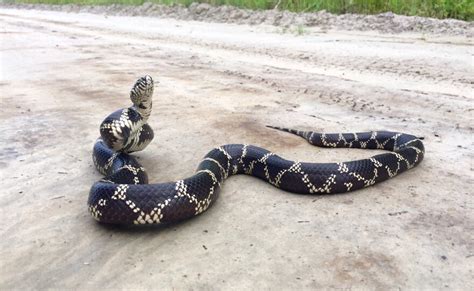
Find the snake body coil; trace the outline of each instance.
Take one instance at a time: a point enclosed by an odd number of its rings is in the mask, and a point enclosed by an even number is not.
[[[102,123],[100,129],[101,136],[94,145],[93,158],[95,166],[106,177],[92,185],[88,201],[89,210],[94,218],[100,222],[118,224],[153,224],[174,222],[190,218],[207,210],[217,198],[219,190],[224,180],[233,174],[246,174],[260,178],[283,190],[305,194],[331,194],[351,191],[363,188],[391,178],[419,164],[424,157],[424,146],[420,139],[408,134],[384,131],[356,133],[323,134],[310,131],[298,131],[284,128],[270,127],[301,136],[311,144],[322,147],[337,147],[375,149],[382,149],[390,151],[367,159],[337,163],[308,163],[287,160],[265,149],[256,146],[239,144],[228,144],[211,150],[200,163],[194,175],[186,179],[168,183],[148,184],[148,177],[143,167],[128,153],[144,149],[153,138],[153,132],[147,122],[152,106],[153,82],[152,77],[146,76],[139,79],[132,88],[130,96],[134,106],[111,113]]]

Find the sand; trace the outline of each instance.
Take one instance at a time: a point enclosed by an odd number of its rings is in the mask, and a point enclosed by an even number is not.
[[[472,39],[464,34],[412,32],[397,33],[305,27],[304,31],[282,30],[281,26],[201,22],[155,17],[138,17],[1,8],[0,13],[1,56],[0,157],[1,196],[0,289],[127,289],[195,289],[199,290],[246,289],[473,289],[474,225],[472,189],[473,175],[473,100]],[[87,212],[86,201],[91,184],[101,178],[92,165],[91,152],[101,120],[115,109],[129,106],[128,93],[136,78],[147,73],[160,82],[155,89],[154,111],[150,121],[157,137],[145,151],[137,154],[154,182],[176,180],[191,175],[202,157],[214,146],[229,143],[245,143],[263,146],[286,158],[317,162],[344,161],[371,156],[374,151],[315,148],[300,138],[265,128],[266,124],[332,132],[379,130],[401,131],[425,137],[426,157],[421,166],[382,184],[349,194],[329,196],[308,196],[286,193],[250,176],[236,176],[226,181],[217,203],[201,216],[172,226],[143,229],[105,226],[95,222]]]

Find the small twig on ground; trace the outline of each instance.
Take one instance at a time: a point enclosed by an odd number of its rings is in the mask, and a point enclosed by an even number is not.
[[[60,195],[62,196],[57,196],[50,199],[51,200],[53,200],[63,198],[66,196],[64,195]]]

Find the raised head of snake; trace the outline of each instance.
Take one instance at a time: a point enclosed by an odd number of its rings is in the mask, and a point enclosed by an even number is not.
[[[148,75],[139,78],[134,85],[130,92],[130,98],[133,104],[135,109],[139,112],[145,122],[147,121],[151,113],[152,105],[152,100],[154,87],[154,83],[152,77]]]
[[[150,143],[153,138],[153,132],[147,122],[152,110],[152,100],[154,88],[154,83],[152,78],[148,75],[138,79],[130,91],[130,96],[133,106],[117,110],[104,119],[100,127],[100,132],[102,140],[108,147],[117,152],[123,152],[127,153],[142,150]]]

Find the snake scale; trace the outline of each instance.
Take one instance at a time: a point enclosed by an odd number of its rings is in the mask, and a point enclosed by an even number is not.
[[[270,127],[300,136],[313,145],[321,147],[338,147],[388,150],[389,152],[376,155],[366,159],[337,163],[310,163],[287,160],[265,149],[253,145],[237,144],[228,144],[212,149],[199,164],[194,175],[182,180],[164,183],[148,184],[148,177],[146,171],[130,153],[144,149],[154,137],[153,131],[147,123],[152,108],[153,80],[149,75],[137,80],[130,93],[133,106],[115,111],[104,120],[100,127],[100,137],[93,146],[93,160],[96,167],[105,177],[92,185],[88,200],[88,208],[93,217],[100,222],[116,224],[154,224],[175,222],[190,218],[207,210],[217,198],[223,181],[231,175],[244,174],[255,176],[281,189],[291,192],[305,194],[332,194],[353,191],[384,181],[418,165],[424,157],[424,147],[421,139],[409,134],[385,131],[328,134],[275,127]]]

